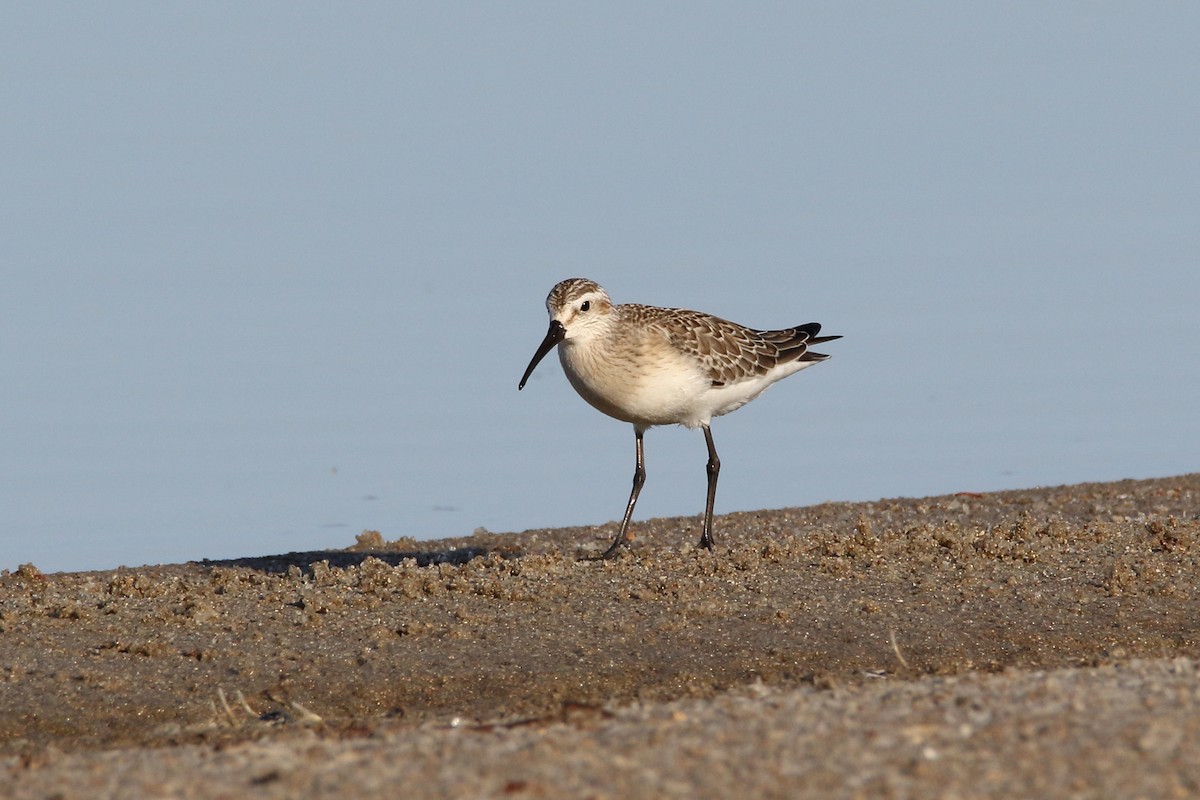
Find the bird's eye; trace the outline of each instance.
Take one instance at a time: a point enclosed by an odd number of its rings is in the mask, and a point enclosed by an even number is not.
[[[589,311],[590,307],[590,301],[584,301],[580,307],[580,311],[585,312]]]

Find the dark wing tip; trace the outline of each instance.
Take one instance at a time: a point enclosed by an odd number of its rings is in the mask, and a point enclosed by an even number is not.
[[[821,331],[821,324],[814,322],[796,326],[790,330],[797,335],[802,334],[806,335],[810,341]]]
[[[786,329],[766,331],[755,331],[761,338],[776,348],[779,362],[784,363],[795,360],[806,361],[820,361],[828,359],[829,355],[808,351],[811,345],[833,341],[843,337],[839,335],[818,337],[822,324],[813,322]]]
[[[806,340],[808,344],[815,344],[835,340],[843,337],[840,335],[826,336],[822,337],[818,336],[821,329],[821,324],[815,322],[797,326],[791,330],[798,337],[802,334],[806,336]]]
[[[830,355],[807,350],[809,346],[828,342],[843,338],[841,335],[817,336],[821,328],[820,323],[810,323],[795,327],[795,331],[808,334],[804,344],[806,350],[799,358],[803,361],[821,361],[829,359]]]

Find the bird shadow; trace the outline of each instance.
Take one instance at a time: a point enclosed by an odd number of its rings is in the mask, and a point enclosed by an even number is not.
[[[345,569],[359,566],[368,559],[375,559],[394,567],[406,561],[415,561],[418,567],[428,567],[442,564],[457,565],[465,564],[473,559],[495,554],[507,559],[520,557],[521,553],[513,548],[466,546],[445,549],[367,550],[321,550],[292,552],[284,554],[216,560],[205,559],[196,563],[209,567],[245,568],[268,574],[285,574],[295,568],[306,576],[312,576],[317,565],[323,564],[329,568]]]

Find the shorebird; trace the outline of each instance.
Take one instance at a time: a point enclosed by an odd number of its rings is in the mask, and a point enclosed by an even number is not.
[[[807,347],[841,338],[837,336],[817,337],[821,327],[817,322],[779,330],[755,330],[702,312],[633,304],[614,305],[605,289],[590,279],[574,278],[557,283],[545,301],[550,318],[549,329],[517,386],[522,390],[537,365],[556,345],[567,380],[584,400],[606,415],[633,424],[636,444],[636,465],[631,492],[619,531],[601,558],[611,558],[627,540],[631,517],[646,477],[643,441],[644,431],[655,425],[679,424],[703,430],[707,446],[707,492],[702,535],[697,547],[713,549],[712,516],[720,464],[710,429],[711,420],[746,405],[774,383],[830,356],[810,351]]]

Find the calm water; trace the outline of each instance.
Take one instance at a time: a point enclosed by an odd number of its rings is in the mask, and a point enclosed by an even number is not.
[[[1189,6],[1113,10],[1086,3],[981,10],[953,4],[747,11],[713,4],[683,17],[666,5],[595,9],[359,6],[321,9],[266,3],[250,9],[154,7],[5,11],[0,79],[10,125],[4,134],[0,317],[0,568],[83,569],[348,546],[362,529],[422,538],[608,521],[621,515],[633,466],[632,430],[586,407],[548,358],[522,393],[515,385],[545,330],[544,294],[561,277],[592,276],[619,301],[694,307],[761,328],[817,321],[847,338],[826,346],[834,359],[787,380],[713,427],[723,464],[717,511],[1174,474],[1200,469],[1196,302],[1200,295],[1200,111],[1192,83],[1200,63],[1192,38],[1200,11]],[[702,511],[705,449],[699,432],[652,429],[639,518]]]

